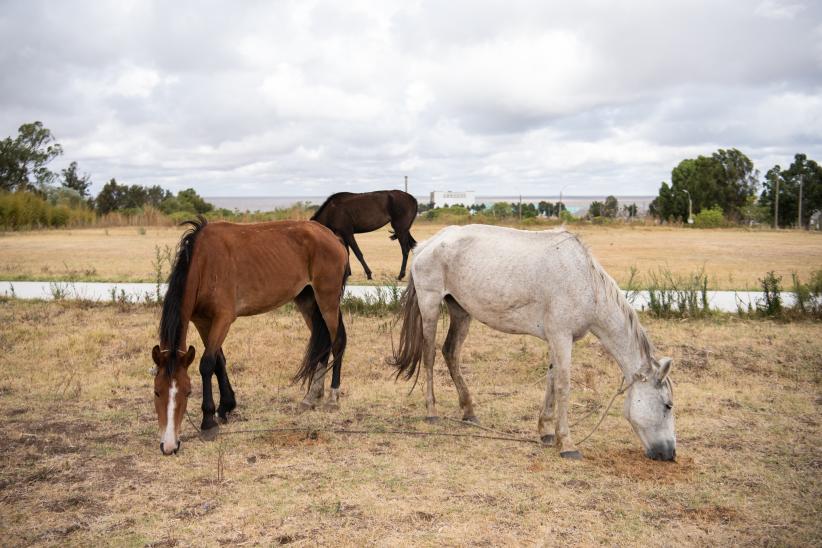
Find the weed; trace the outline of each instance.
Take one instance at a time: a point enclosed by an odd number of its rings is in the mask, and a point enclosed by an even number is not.
[[[64,282],[50,282],[49,285],[50,292],[53,300],[58,301],[64,300],[68,297],[69,293],[69,284]]]
[[[768,317],[776,317],[782,315],[782,309],[781,286],[782,276],[775,275],[774,271],[770,271],[763,278],[759,280],[763,291],[763,298],[757,305],[758,314]]]
[[[638,269],[635,265],[631,265],[629,272],[629,278],[625,285],[624,293],[627,301],[633,305],[638,295],[641,288],[640,287],[638,279]]]
[[[655,316],[664,318],[681,317],[704,317],[711,314],[707,293],[708,278],[703,269],[691,274],[683,276],[676,276],[668,269],[659,269],[658,271],[649,273],[650,281],[648,288],[648,300],[650,312]]]

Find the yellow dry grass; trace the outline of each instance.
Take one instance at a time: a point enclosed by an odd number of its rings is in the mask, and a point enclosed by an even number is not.
[[[647,226],[601,226],[582,225],[568,227],[580,235],[612,276],[623,286],[629,280],[631,267],[635,266],[646,281],[649,272],[664,268],[678,275],[687,275],[704,268],[712,289],[758,289],[758,280],[773,269],[787,281],[794,270],[805,280],[813,270],[822,269],[822,234],[803,231],[752,231],[740,229],[704,230]],[[70,279],[82,281],[154,281],[152,265],[156,246],[175,248],[182,229],[174,227],[122,227],[72,230],[5,233],[0,236],[0,280],[36,280]],[[389,230],[386,228],[356,237],[377,282],[391,281],[398,274],[402,254],[397,242],[389,240]],[[418,241],[428,239],[445,225],[417,222],[411,230]],[[352,283],[366,283],[362,267],[352,254]]]
[[[679,462],[661,463],[647,460],[617,405],[595,436],[581,447],[586,460],[570,463],[559,458],[556,449],[529,444],[467,438],[334,434],[327,429],[369,430],[402,429],[423,432],[487,433],[447,421],[432,426],[421,421],[425,406],[419,389],[408,396],[409,383],[395,383],[383,360],[390,348],[389,318],[351,317],[340,411],[295,412],[303,393],[287,382],[299,360],[306,335],[303,322],[295,312],[283,311],[237,321],[224,346],[240,406],[216,442],[201,442],[186,424],[182,452],[175,457],[160,457],[152,399],[149,350],[154,343],[159,313],[155,308],[0,301],[0,414],[5,418],[0,434],[0,544],[169,545],[263,544],[408,545],[706,545],[772,544],[819,545],[822,451],[819,323],[786,324],[732,319],[673,322],[643,320],[662,354],[673,355]],[[533,440],[543,388],[534,382],[545,372],[545,345],[533,338],[504,335],[475,323],[464,349],[464,370],[484,425]],[[575,345],[571,420],[577,420],[610,396],[618,381],[617,368],[591,336]],[[457,396],[439,356],[435,383],[441,416],[459,419]],[[199,381],[196,364],[191,413],[199,423]],[[283,426],[301,427],[299,432],[230,433]],[[573,430],[578,440],[596,421],[591,416]]]

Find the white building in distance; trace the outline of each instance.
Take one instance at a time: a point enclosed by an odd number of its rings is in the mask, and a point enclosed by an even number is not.
[[[430,202],[434,204],[434,207],[446,207],[454,205],[461,205],[468,207],[475,204],[475,191],[466,191],[456,192],[448,190],[450,191],[434,191],[430,193]]]

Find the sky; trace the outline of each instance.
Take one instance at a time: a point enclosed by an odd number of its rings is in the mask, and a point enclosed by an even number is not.
[[[193,187],[203,196],[321,196],[335,192],[401,188],[407,175],[411,192],[422,196],[433,190],[473,190],[484,196],[505,195],[654,195],[678,162],[724,148],[739,148],[763,174],[775,164],[787,167],[797,151],[822,162],[822,2],[809,0],[637,1],[332,1],[222,2],[188,1],[52,2],[0,0],[0,137],[16,135],[20,124],[40,120],[54,135],[65,151],[50,167],[58,170],[73,161],[92,178],[94,194],[112,177],[125,184],[160,185],[173,191]]]

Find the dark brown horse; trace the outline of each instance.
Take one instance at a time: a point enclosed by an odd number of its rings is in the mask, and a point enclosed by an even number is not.
[[[162,435],[160,449],[166,455],[179,450],[179,434],[191,389],[188,367],[193,362],[195,350],[186,343],[189,320],[194,324],[205,346],[199,368],[202,379],[202,430],[216,428],[215,411],[224,422],[237,404],[228,378],[222,346],[231,325],[237,317],[264,313],[294,300],[309,327],[311,334],[302,365],[294,379],[309,383],[310,388],[303,402],[303,407],[313,407],[321,400],[329,356],[333,352],[331,401],[336,404],[340,382],[340,371],[346,343],[346,336],[339,305],[349,269],[347,251],[337,236],[321,224],[309,221],[285,221],[243,225],[221,222],[208,223],[202,218],[188,222],[192,228],[182,237],[170,276],[160,324],[160,344],[153,348],[152,357],[157,366],[154,383],[154,402]],[[213,373],[217,378],[220,394],[220,407],[215,409],[211,381]]]
[[[391,239],[399,241],[403,256],[402,263],[398,279],[405,277],[408,254],[415,247],[416,242],[409,232],[417,214],[417,200],[410,194],[397,190],[384,190],[364,193],[354,193],[344,192],[333,194],[325,201],[312,218],[337,233],[352,250],[364,268],[368,279],[372,279],[372,272],[367,265],[355,239],[353,234],[375,231],[390,222],[393,232]]]

